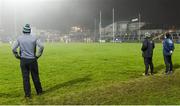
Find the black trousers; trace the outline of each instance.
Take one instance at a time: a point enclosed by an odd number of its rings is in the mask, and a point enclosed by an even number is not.
[[[21,59],[20,63],[21,71],[22,71],[23,83],[24,88],[25,96],[30,96],[31,94],[30,78],[30,72],[32,77],[32,78],[37,94],[42,93],[42,89],[40,80],[39,75],[38,68],[38,64],[36,59]]]
[[[150,66],[151,72],[152,75],[154,71],[154,66],[152,61],[152,57],[144,57],[145,70],[145,74],[148,75],[149,66]]]
[[[167,73],[173,70],[172,57],[171,55],[164,55],[164,60],[166,67],[166,71],[165,72]]]

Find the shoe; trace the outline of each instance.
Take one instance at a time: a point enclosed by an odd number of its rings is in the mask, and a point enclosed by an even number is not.
[[[169,72],[165,72],[166,75],[169,75],[171,73]]]
[[[149,76],[149,74],[147,74],[143,73],[143,76]]]
[[[31,96],[30,95],[26,95],[25,98],[26,99],[31,99]]]
[[[37,95],[41,95],[45,92],[42,91],[40,92],[38,92]]]
[[[169,71],[169,74],[173,74],[173,71]]]

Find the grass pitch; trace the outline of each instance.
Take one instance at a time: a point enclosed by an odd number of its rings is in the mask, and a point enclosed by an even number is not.
[[[41,82],[45,93],[40,96],[36,96],[33,84],[32,84],[32,99],[28,100],[24,99],[24,94],[22,84],[22,78],[18,60],[15,59],[11,52],[11,47],[7,44],[1,44],[0,47],[0,104],[180,104],[180,61],[180,45],[175,45],[175,51],[173,55],[173,61],[175,72],[173,75],[167,76],[162,74],[165,69],[162,52],[162,45],[157,43],[154,52],[154,58],[153,58],[155,69],[156,74],[154,76],[146,77],[142,76],[144,69],[143,58],[142,58],[140,49],[142,45],[137,43],[107,44],[82,44],[78,43],[70,44],[64,44],[54,43],[52,44],[45,44],[45,50],[43,56],[39,60],[39,69]]]

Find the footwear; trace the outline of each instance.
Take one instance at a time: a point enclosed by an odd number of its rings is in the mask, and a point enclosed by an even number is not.
[[[165,72],[166,75],[169,75],[171,73],[169,72]]]
[[[31,99],[31,96],[30,95],[26,95],[25,98],[26,99]]]
[[[38,92],[37,95],[41,95],[45,92],[42,91],[40,92]]]
[[[149,76],[149,74],[147,74],[143,73],[143,76]]]
[[[173,71],[169,71],[169,74],[173,74]]]

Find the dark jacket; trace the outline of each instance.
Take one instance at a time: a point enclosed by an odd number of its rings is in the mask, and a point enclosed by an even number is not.
[[[167,56],[170,55],[171,55],[173,54],[169,52],[171,51],[175,51],[173,50],[175,49],[173,41],[169,38],[165,38],[167,39],[164,39],[163,44],[163,54]]]
[[[143,53],[142,54],[143,57],[153,57],[153,50],[155,47],[154,41],[150,40],[151,39],[146,38],[143,42],[142,48],[141,49]]]

